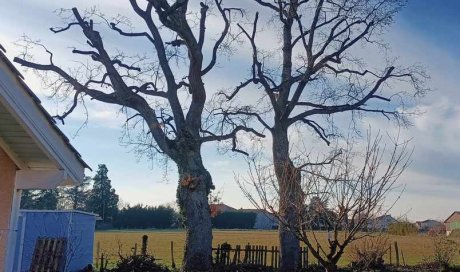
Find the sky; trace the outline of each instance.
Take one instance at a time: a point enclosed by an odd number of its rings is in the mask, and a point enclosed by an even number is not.
[[[406,216],[412,220],[436,219],[443,220],[455,210],[460,210],[460,146],[458,142],[460,138],[460,42],[460,0],[410,0],[407,5],[397,16],[394,23],[384,37],[391,47],[391,54],[402,63],[422,65],[430,76],[428,84],[431,90],[416,106],[423,114],[412,118],[413,125],[400,133],[412,142],[415,149],[411,165],[398,182],[405,189],[391,213],[396,216]],[[80,130],[85,118],[81,110],[70,115],[65,125],[60,126],[93,169],[97,169],[97,165],[103,163],[107,165],[112,183],[124,203],[136,204],[140,203],[156,205],[174,202],[177,183],[174,164],[170,163],[166,173],[161,163],[143,157],[139,158],[131,147],[120,144],[122,118],[113,107],[99,103],[90,103],[89,108],[89,123]],[[58,1],[46,0],[1,0],[0,42],[7,50],[7,54],[11,59],[19,52],[14,43],[24,34],[41,41],[66,57],[70,45],[78,45],[84,42],[80,37],[68,34],[57,36],[48,31],[49,27],[63,25],[53,10],[75,6],[82,9],[95,5],[109,14],[133,15],[126,2],[119,0],[79,0]],[[217,189],[222,192],[222,201],[236,208],[251,207],[234,180],[235,174],[247,171],[241,155],[217,152],[214,143],[203,146],[204,163],[211,174]],[[248,70],[239,64],[238,53],[234,55],[235,61],[222,61],[219,68],[206,83],[208,88],[219,89],[222,85],[227,87],[242,80],[236,70]],[[32,71],[26,71],[26,81],[41,98],[48,111],[54,115],[62,107],[62,103],[47,98],[48,91],[43,89],[37,76]],[[371,116],[362,121],[382,130],[396,132],[394,125],[377,116]],[[146,50],[141,43],[109,37],[109,42],[121,43],[133,50]],[[321,146],[320,141],[312,141]],[[94,171],[86,174],[94,176]],[[71,62],[68,58],[63,61]]]

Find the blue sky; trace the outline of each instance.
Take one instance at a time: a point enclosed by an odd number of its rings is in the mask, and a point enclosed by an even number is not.
[[[418,107],[424,114],[412,120],[414,125],[401,133],[407,138],[412,138],[415,149],[412,165],[399,181],[403,184],[407,187],[392,213],[396,215],[407,215],[410,219],[417,220],[429,218],[444,219],[454,210],[459,210],[460,178],[460,93],[460,29],[460,1],[452,0],[412,0],[397,17],[393,26],[385,37],[392,48],[392,54],[404,63],[410,64],[415,63],[423,65],[431,77],[428,85],[434,90],[421,101]],[[162,204],[175,201],[176,178],[175,167],[172,163],[165,181],[162,168],[156,163],[136,156],[130,148],[120,145],[121,129],[121,120],[112,107],[100,104],[90,105],[89,123],[73,138],[83,121],[83,115],[79,112],[69,118],[65,126],[61,126],[88,163],[95,169],[99,163],[107,164],[113,184],[124,201],[130,203]],[[24,33],[34,38],[39,38],[52,48],[62,52],[70,50],[61,44],[83,43],[81,38],[68,35],[56,36],[47,31],[49,27],[59,25],[59,20],[52,11],[61,7],[69,8],[75,6],[84,8],[94,4],[107,9],[108,14],[132,14],[126,7],[125,1],[102,0],[98,1],[85,1],[20,0],[16,1],[0,0],[2,2],[0,32],[0,42],[8,51],[8,56],[13,57],[17,52],[13,43]],[[205,165],[211,173],[217,188],[223,190],[223,201],[236,208],[251,206],[233,180],[235,172],[245,172],[246,168],[239,155],[229,154],[218,154],[214,145],[210,144],[203,148]],[[40,96],[48,111],[54,113],[63,106],[46,98],[46,90],[42,89],[39,81],[33,73],[29,72],[25,74],[29,84]],[[219,88],[219,86],[229,86],[242,80],[237,73],[222,68],[211,75],[226,74],[217,80],[211,78],[207,84],[209,88]],[[375,115],[363,120],[378,128],[388,128],[390,124]],[[227,63],[223,61],[221,65],[230,69],[238,67],[238,62]],[[127,45],[142,48],[140,44],[122,40]]]

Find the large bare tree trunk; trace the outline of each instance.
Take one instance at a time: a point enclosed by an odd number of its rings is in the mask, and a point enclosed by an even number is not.
[[[275,168],[275,172],[278,180],[280,191],[280,202],[279,211],[280,215],[288,224],[280,224],[279,229],[280,253],[281,258],[280,267],[280,271],[284,272],[297,270],[298,266],[300,243],[294,232],[285,225],[290,225],[294,226],[298,223],[297,206],[300,202],[296,201],[301,197],[301,178],[300,173],[295,167],[289,157],[289,143],[287,133],[287,129],[279,128],[275,128],[273,135],[273,157]]]
[[[208,194],[213,186],[211,176],[203,165],[199,147],[191,149],[184,150],[183,155],[177,162],[179,174],[179,183],[177,191],[177,197],[181,212],[185,218],[186,232],[185,253],[184,251],[183,268],[184,271],[208,271],[211,269],[212,247],[212,230],[208,200]]]

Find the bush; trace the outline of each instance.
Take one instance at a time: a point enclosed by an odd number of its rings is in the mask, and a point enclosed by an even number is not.
[[[120,255],[120,259],[117,264],[116,268],[109,271],[114,272],[171,272],[168,268],[162,265],[156,263],[156,259],[150,255],[136,255],[124,257]]]
[[[253,229],[255,222],[256,218],[256,214],[252,212],[241,212],[224,212],[212,218],[212,223],[214,228],[225,229]]]
[[[388,238],[383,236],[376,236],[374,237],[368,237],[363,239],[357,244],[351,247],[352,260],[352,266],[354,270],[365,271],[373,269],[384,269],[384,262],[383,258],[390,246]]]
[[[451,266],[453,258],[457,254],[458,250],[458,245],[455,241],[447,239],[447,237],[445,236],[438,236],[433,238],[433,251],[434,249],[433,261],[439,265],[441,269],[446,269]]]
[[[460,229],[454,229],[456,230],[452,230],[450,234],[449,233],[449,238],[460,238]]]
[[[430,256],[424,258],[421,265],[424,271],[454,271],[451,266],[452,266],[452,262],[455,256],[458,252],[459,246],[456,242],[449,239],[445,235],[432,236],[433,254]]]
[[[391,223],[388,228],[387,231],[389,234],[396,235],[405,236],[415,234],[419,233],[418,232],[418,230],[416,226],[412,223],[405,221],[401,221],[403,222],[399,222]]]
[[[146,206],[139,204],[140,205],[130,206],[126,207],[119,211],[118,215],[115,217],[114,224],[115,228],[140,229],[154,228],[161,229],[165,229],[170,228],[174,225],[177,220],[178,215],[173,208],[165,206],[161,206],[156,207],[152,206]]]

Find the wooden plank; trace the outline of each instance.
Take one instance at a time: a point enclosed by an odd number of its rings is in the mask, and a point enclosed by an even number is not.
[[[264,261],[263,265],[266,267],[267,263],[267,252],[268,254],[267,246],[265,246],[264,249]]]
[[[277,269],[278,267],[278,248],[279,247],[275,246],[275,259],[274,257],[275,261],[274,268]]]
[[[0,118],[0,125],[18,125],[18,122],[11,117],[4,116],[3,118]]]
[[[4,137],[5,141],[6,141],[11,144],[34,144],[35,146],[35,143],[30,137],[26,136],[27,137],[19,136],[12,136],[8,137]]]
[[[13,131],[7,130],[3,130],[1,131],[0,132],[0,137],[8,138],[11,137],[29,137],[29,136],[25,131],[19,130]]]
[[[61,261],[64,259],[64,255],[66,243],[66,238],[39,238],[36,242],[34,253],[30,269],[31,272],[58,272],[59,270]]]
[[[58,271],[59,267],[62,264],[60,263],[65,263],[65,255],[67,243],[67,240],[63,238],[58,242],[60,242],[56,252],[57,256],[57,258],[54,264],[55,271]]]
[[[272,246],[271,251],[271,267],[274,268],[274,246]]]
[[[47,262],[49,254],[49,248],[51,243],[51,239],[45,239],[45,244],[43,254],[41,259],[39,271],[43,271],[43,272],[47,271],[45,269]]]
[[[4,125],[0,125],[0,129],[3,131],[16,132],[24,132],[24,130],[21,126],[17,125],[10,125],[2,124]]]
[[[55,253],[56,252],[57,242],[58,244],[59,240],[53,240],[52,242],[51,251],[49,255],[50,256],[49,259],[47,267],[48,270],[46,270],[52,272],[54,271],[53,267],[55,262],[56,262],[57,257]]]
[[[42,239],[38,239],[36,243],[36,245],[34,251],[31,267],[31,271],[33,272],[38,271],[38,265],[41,254],[42,249],[43,245],[43,241]]]

